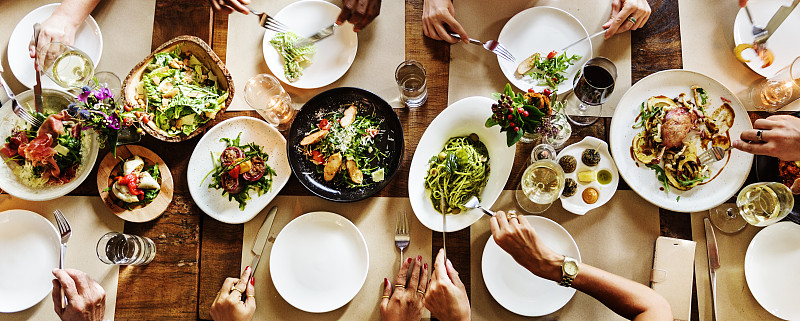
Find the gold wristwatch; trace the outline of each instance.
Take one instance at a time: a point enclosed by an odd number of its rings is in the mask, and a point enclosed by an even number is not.
[[[568,256],[564,256],[564,260],[561,267],[562,269],[562,277],[561,282],[558,284],[565,287],[571,287],[572,283],[577,275],[579,271],[578,262],[574,259]]]

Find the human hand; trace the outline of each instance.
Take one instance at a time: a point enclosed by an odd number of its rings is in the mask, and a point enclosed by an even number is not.
[[[82,21],[83,20],[78,20],[73,17],[68,16],[54,12],[48,19],[41,23],[39,34],[38,45],[35,41],[36,35],[33,35],[29,43],[29,54],[31,58],[35,58],[37,50],[37,46],[40,47],[51,42],[60,42],[71,46],[74,42],[76,32]]]
[[[240,321],[244,320],[248,321],[252,320],[256,309],[254,278],[250,278],[252,270],[248,265],[245,269],[239,279],[233,278],[227,278],[224,282],[213,303],[210,311],[212,318],[217,321]],[[245,301],[241,300],[242,293],[246,293],[247,297]],[[247,279],[251,280],[248,285]]]
[[[381,319],[385,321],[391,320],[406,321],[412,320],[416,321],[421,319],[422,313],[424,294],[426,291],[428,283],[428,263],[422,264],[422,257],[418,256],[411,267],[412,258],[408,258],[401,267],[396,278],[394,287],[390,284],[388,279],[384,278],[384,288],[383,297],[380,304]],[[406,284],[407,270],[411,270],[411,276],[408,284]]]
[[[453,44],[458,42],[459,39],[450,35],[449,32],[451,31],[459,35],[461,39],[464,43],[469,43],[469,37],[461,25],[454,17],[455,13],[454,6],[450,0],[424,0],[422,20],[423,20],[423,29],[424,35],[436,40],[443,40]]]
[[[749,153],[772,156],[785,161],[800,161],[800,118],[789,115],[774,115],[764,119],[757,119],[753,124],[753,129],[746,130],[741,133],[740,140],[733,141],[733,147]],[[761,140],[757,134],[760,130],[761,134]]]
[[[561,264],[564,260],[564,256],[558,254],[544,244],[528,221],[525,217],[518,218],[516,213],[510,212],[506,215],[503,211],[498,211],[495,216],[490,219],[490,228],[495,241],[498,246],[508,253],[521,265],[536,275],[544,278],[556,281],[561,279],[562,275],[561,270]]]
[[[229,14],[235,11],[246,15],[252,13],[246,6],[250,4],[250,0],[209,0],[211,3],[214,10],[224,13]]]
[[[452,264],[448,259],[445,263],[444,250],[440,249],[435,261],[434,268],[425,298],[424,305],[437,319],[446,321],[457,320],[470,320],[471,316],[470,304],[467,295],[465,287],[459,277],[459,273],[453,268]]]
[[[610,18],[602,27],[606,29],[605,38],[607,39],[616,34],[631,30],[636,30],[642,27],[647,21],[651,13],[651,8],[646,0],[612,0],[612,8]]]
[[[56,278],[53,282],[53,286],[52,297],[54,305],[54,310],[61,320],[68,321],[87,321],[102,320],[105,312],[105,292],[103,288],[84,272],[72,269],[54,269],[52,272]],[[63,309],[61,303],[62,302],[61,291],[62,287],[69,303]]]
[[[381,0],[343,0],[343,5],[339,16],[337,17],[336,24],[341,25],[346,21],[350,21],[354,25],[353,30],[354,32],[358,32],[375,19],[380,14]]]

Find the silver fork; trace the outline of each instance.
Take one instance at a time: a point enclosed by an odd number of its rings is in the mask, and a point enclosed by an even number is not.
[[[64,259],[67,247],[66,244],[69,240],[72,232],[70,224],[59,209],[56,209],[53,213],[56,219],[61,237],[61,248],[59,264],[59,269],[64,269]],[[66,307],[67,302],[67,298],[64,296],[64,292],[62,287],[61,292],[62,303],[61,301],[62,308]]]
[[[512,62],[515,62],[515,59],[511,53],[503,46],[499,42],[495,40],[489,40],[484,43],[478,40],[469,38],[471,39],[468,39],[470,43],[482,46],[485,49],[492,52],[501,57]],[[461,38],[458,34],[450,33],[450,35],[456,38],[461,39]]]
[[[749,9],[747,5],[745,5],[744,8],[752,27],[752,33],[754,36],[755,40],[754,42],[759,43],[764,42],[759,40],[764,39],[767,37],[768,33],[766,29],[755,24],[753,20]]]
[[[698,156],[699,163],[703,165],[707,165],[720,160],[724,158],[727,153],[733,146],[723,149],[723,148],[714,146],[704,152]]]
[[[288,27],[266,13],[262,12],[255,11],[248,6],[248,10],[255,15],[259,16],[259,23],[262,27],[267,29],[273,31],[281,33],[290,31]]]
[[[394,239],[396,247],[398,247],[400,251],[400,266],[402,266],[403,260],[403,253],[404,249],[408,247],[410,240],[409,228],[407,216],[405,211],[398,213],[396,220],[396,226],[395,235]]]
[[[12,109],[15,114],[22,119],[35,127],[39,126],[43,123],[41,121],[34,117],[23,108],[19,104],[14,94],[0,74],[0,84],[4,89],[6,94],[12,102]],[[1,65],[0,67],[0,72],[4,71]]]

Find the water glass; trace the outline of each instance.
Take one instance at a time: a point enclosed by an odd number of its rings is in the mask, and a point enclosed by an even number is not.
[[[65,88],[78,88],[87,84],[92,78],[94,74],[94,64],[90,57],[84,52],[72,46],[57,42],[51,42],[42,46],[37,49],[37,62],[43,73],[53,80],[58,85]]]
[[[97,256],[103,263],[121,265],[146,265],[152,261],[156,253],[156,248],[154,242],[150,239],[145,237],[114,232],[109,232],[101,237],[97,244],[96,249]]]
[[[595,57],[586,62],[573,80],[573,93],[580,102],[579,104],[568,104],[566,111],[569,121],[578,126],[587,126],[595,123],[601,114],[602,109],[602,105],[609,97],[613,91],[617,75],[616,67],[610,60],[604,57]]]
[[[277,78],[269,74],[259,74],[249,79],[245,86],[245,101],[271,125],[282,131],[289,129],[297,111],[293,106],[291,98],[281,85]]]
[[[396,69],[395,78],[401,94],[401,100],[405,106],[412,108],[421,106],[427,101],[426,72],[422,64],[414,60],[407,60],[400,64]]]
[[[87,85],[93,90],[97,90],[101,88],[101,87],[109,89],[112,94],[114,98],[114,101],[119,102],[121,97],[121,92],[122,86],[120,78],[112,72],[108,71],[101,71],[95,73],[93,79],[90,80]]]
[[[800,57],[797,57],[790,65],[782,69],[772,76],[760,82],[751,88],[749,100],[754,108],[760,110],[772,113],[794,101],[800,98]]]

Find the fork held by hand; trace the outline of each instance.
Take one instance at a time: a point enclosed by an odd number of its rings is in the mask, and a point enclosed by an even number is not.
[[[711,164],[724,158],[727,153],[732,147],[732,145],[724,149],[716,146],[712,147],[701,154],[698,157],[700,164],[705,165]]]
[[[403,258],[403,252],[405,248],[407,248],[410,242],[409,226],[407,216],[405,211],[398,213],[396,220],[395,239],[394,237],[395,245],[400,249],[400,265],[402,268]]]
[[[505,59],[511,62],[515,62],[514,56],[503,46],[499,42],[495,40],[490,40],[483,43],[478,40],[469,38],[471,39],[468,39],[470,43],[482,46],[485,49],[494,53],[500,57]],[[450,35],[456,38],[461,39],[461,38],[458,34],[450,33]]]
[[[248,6],[247,8],[250,12],[259,17],[259,23],[263,28],[280,33],[287,32],[289,31],[289,28],[266,13],[255,11]]]
[[[61,248],[59,264],[59,269],[64,269],[64,259],[66,251],[66,244],[69,240],[72,232],[70,224],[59,209],[56,209],[53,213],[56,219],[61,238]],[[61,296],[62,300],[61,305],[63,309],[67,304],[67,299],[64,294],[63,288],[62,286],[61,292]]]

